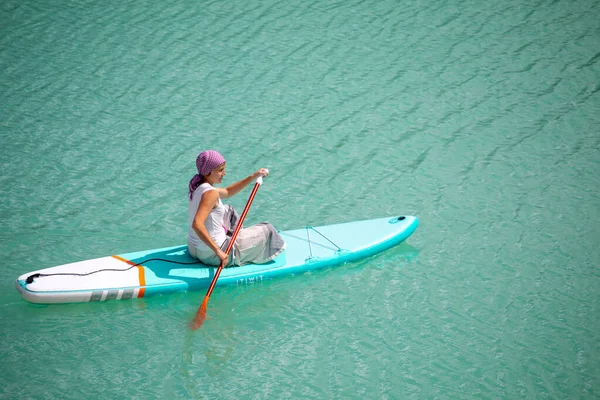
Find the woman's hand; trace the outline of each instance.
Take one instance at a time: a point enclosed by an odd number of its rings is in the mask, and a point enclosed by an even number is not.
[[[227,266],[229,259],[228,255],[223,251],[220,249],[218,249],[218,251],[216,253],[217,256],[221,261],[224,267]]]
[[[269,175],[269,170],[265,168],[261,168],[251,176],[255,179],[259,177],[260,176],[265,177]]]

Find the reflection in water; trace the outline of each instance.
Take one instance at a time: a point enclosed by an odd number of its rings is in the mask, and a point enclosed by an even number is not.
[[[192,398],[200,398],[207,395],[208,386],[206,378],[216,381],[226,378],[229,373],[225,367],[232,359],[235,342],[234,337],[234,329],[235,325],[232,320],[220,321],[209,316],[200,330],[193,331],[187,327],[183,337],[182,352],[179,370],[183,379],[183,384],[188,395]],[[198,375],[201,370],[203,375]]]

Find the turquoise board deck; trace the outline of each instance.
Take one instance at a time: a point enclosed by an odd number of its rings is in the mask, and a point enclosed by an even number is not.
[[[83,261],[30,272],[19,277],[16,281],[16,287],[25,300],[36,303],[64,303],[129,299],[180,291],[205,289],[210,285],[217,268],[200,264],[188,254],[187,245],[124,254]],[[391,217],[300,229],[281,232],[287,246],[284,252],[273,261],[263,264],[249,264],[242,266],[224,268],[216,285],[230,285],[252,283],[284,275],[297,274],[359,260],[381,252],[402,242],[414,232],[418,225],[418,218],[411,216]],[[26,282],[34,274],[51,275],[35,277]]]

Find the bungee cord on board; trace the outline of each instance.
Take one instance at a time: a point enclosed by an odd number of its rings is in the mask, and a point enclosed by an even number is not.
[[[145,260],[139,263],[134,264],[127,268],[123,269],[117,269],[113,268],[101,269],[93,271],[86,273],[61,273],[43,274],[39,273],[33,274],[27,277],[26,282],[28,284],[33,283],[35,278],[55,276],[87,276],[101,272],[124,272],[129,270],[135,267],[141,266],[146,263],[153,261],[161,261],[175,264],[186,265],[201,264],[201,261],[191,262],[183,262],[171,260],[156,258],[150,258],[152,259]]]

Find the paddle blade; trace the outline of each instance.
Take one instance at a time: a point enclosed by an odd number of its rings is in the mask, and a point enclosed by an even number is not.
[[[207,316],[207,308],[209,297],[210,296],[205,296],[204,300],[197,311],[197,312],[194,318],[190,324],[190,329],[195,330],[199,329],[201,327],[205,320]]]

